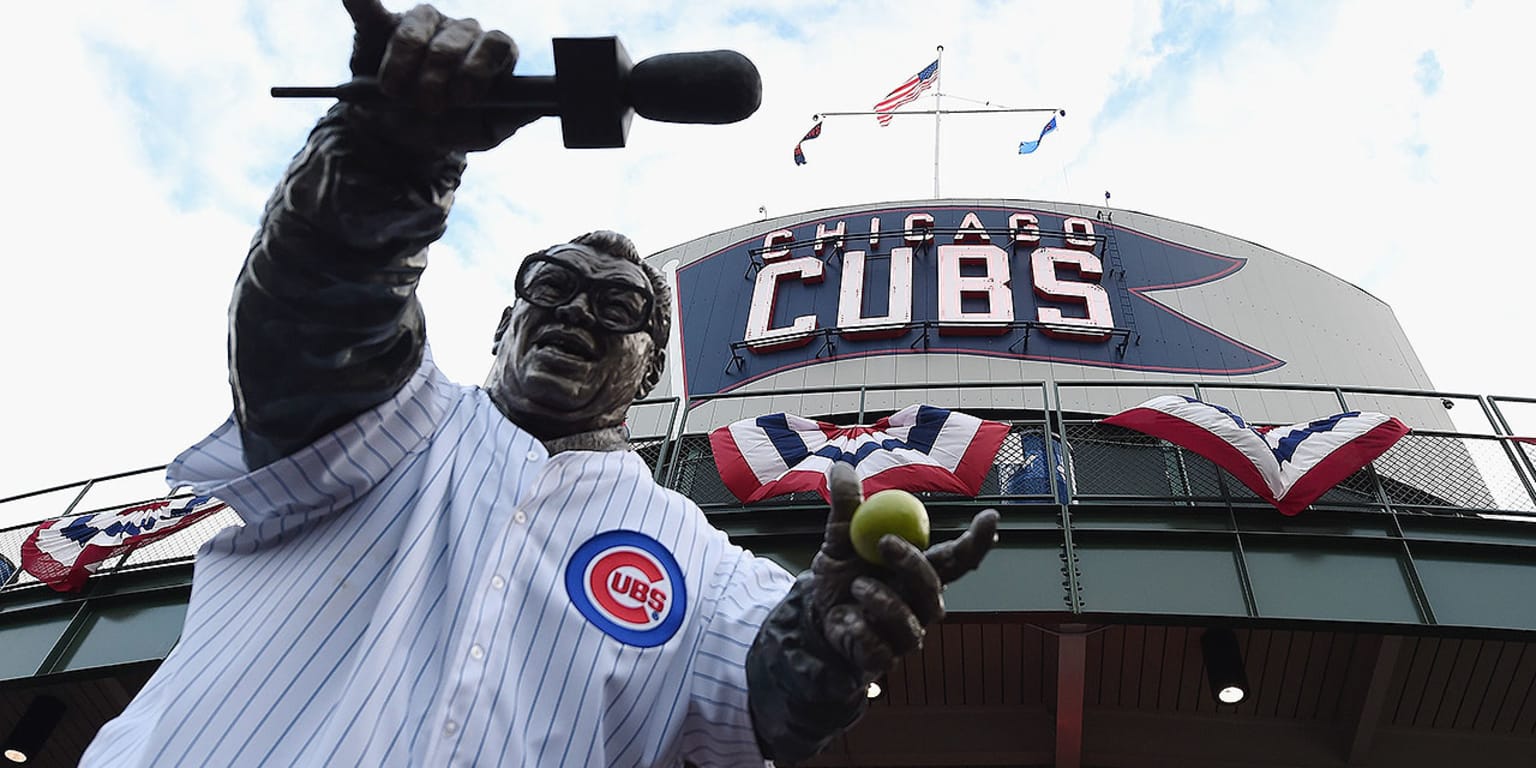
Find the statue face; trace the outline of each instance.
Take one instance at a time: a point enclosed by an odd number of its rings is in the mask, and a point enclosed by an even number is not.
[[[643,380],[655,346],[649,332],[654,297],[648,277],[639,265],[582,246],[568,243],[526,260],[517,277],[518,302],[510,308],[487,386],[494,403],[515,423],[543,440],[620,424]]]

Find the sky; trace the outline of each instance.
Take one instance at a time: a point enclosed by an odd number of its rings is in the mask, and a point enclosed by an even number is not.
[[[819,112],[864,110],[942,52],[944,106],[1058,107],[1068,112],[1035,154],[1020,157],[1016,144],[1039,134],[1043,115],[951,116],[940,133],[941,196],[1027,198],[1115,206],[1199,224],[1300,258],[1369,291],[1393,307],[1437,389],[1535,397],[1528,301],[1536,263],[1521,240],[1536,165],[1524,82],[1536,68],[1536,4],[1520,2],[996,2],[673,0],[502,4],[452,0],[438,7],[506,31],[519,41],[525,74],[552,74],[551,37],[617,34],[636,60],[665,52],[730,48],[748,55],[763,74],[764,105],[751,119],[731,126],[681,126],[634,121],[627,149],[564,150],[554,118],[532,124],[497,150],[472,156],[452,217],[420,289],[436,360],[456,381],[479,382],[488,366],[490,338],[521,255],[598,227],[626,232],[648,253],[755,219],[839,205],[933,196],[933,119],[906,116],[881,129],[872,118],[831,118],[797,168],[791,150]],[[326,102],[269,99],[269,86],[331,84],[344,80],[352,28],[339,0],[98,2],[50,6],[48,18],[0,48],[5,181],[0,215],[9,267],[0,288],[0,497],[168,461],[229,415],[225,338],[229,293],[268,194]]]

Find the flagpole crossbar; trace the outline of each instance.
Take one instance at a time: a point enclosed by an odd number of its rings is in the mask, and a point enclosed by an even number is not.
[[[919,110],[902,110],[891,112],[859,111],[833,112],[823,112],[813,115],[813,121],[828,117],[857,116],[870,116],[881,115],[896,117],[907,115],[992,114],[1021,113],[1058,113],[1064,117],[1066,110],[1057,108],[1001,108],[997,109]]]

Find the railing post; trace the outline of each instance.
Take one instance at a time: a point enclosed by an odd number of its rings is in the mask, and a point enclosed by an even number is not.
[[[1375,496],[1379,505],[1389,514],[1394,514],[1390,498],[1386,491],[1372,461],[1364,467],[1371,479]],[[1344,395],[1342,388],[1336,387],[1333,390],[1341,411],[1346,412],[1351,409]]]
[[[1067,603],[1072,614],[1081,614],[1084,608],[1079,577],[1079,560],[1073,538],[1070,504],[1069,500],[1056,500],[1054,492],[1055,477],[1054,466],[1048,463],[1045,469],[1052,495],[1057,504],[1062,540],[1061,558],[1064,583],[1067,589]],[[1060,384],[1052,380],[1050,389],[1046,389],[1042,383],[1042,394],[1052,396],[1045,404],[1045,433],[1043,437],[1048,462],[1052,460],[1054,452],[1051,437],[1051,415],[1054,411],[1056,425],[1061,428],[1063,450],[1070,452],[1061,405]],[[1068,489],[1073,487],[1072,461],[1064,461],[1063,466],[1066,476]]]
[[[1053,433],[1052,414],[1054,413],[1054,429],[1059,430],[1062,449],[1066,455],[1062,463],[1065,476],[1066,490],[1066,499],[1056,500],[1063,505],[1070,503],[1071,492],[1075,487],[1075,476],[1074,465],[1070,458],[1072,453],[1063,412],[1061,408],[1060,387],[1059,383],[1053,381],[1048,389],[1042,381],[1041,388],[1043,397],[1049,397],[1045,404],[1044,435],[1048,460],[1054,461],[1054,448],[1051,439]],[[1054,499],[1054,465],[1046,466],[1052,478],[1052,495]]]
[[[664,484],[665,487],[675,490],[679,466],[678,458],[681,452],[681,447],[686,431],[687,422],[691,416],[691,404],[685,404],[682,417],[678,424],[673,455],[669,464],[667,475],[667,480]]]
[[[69,516],[86,495],[93,487],[96,481],[94,478],[85,482],[78,494],[74,498],[66,508],[58,517],[64,517]]]
[[[1214,469],[1220,495],[1223,502],[1231,509],[1233,504],[1233,500],[1228,486],[1226,482],[1226,471],[1212,461],[1211,463]],[[1201,386],[1198,382],[1192,382],[1191,386],[1195,399],[1205,402]],[[1235,527],[1235,512],[1233,518]],[[1186,485],[1189,483],[1186,478]]]
[[[1489,397],[1480,395],[1478,399],[1486,417],[1494,428],[1498,441],[1515,467],[1517,476],[1526,490],[1529,499],[1536,505],[1536,486],[1533,486],[1533,479],[1536,479],[1536,469],[1526,452],[1513,446],[1507,438],[1515,436],[1513,432],[1498,406],[1496,401]],[[1525,471],[1521,471],[1522,465]]]
[[[664,435],[664,441],[657,457],[656,467],[653,471],[653,480],[660,484],[663,472],[667,462],[668,454],[672,447],[674,442],[672,433],[677,419],[677,411],[681,398],[674,396],[666,419],[667,429]]]
[[[1391,501],[1375,468],[1374,461],[1367,464],[1365,468],[1371,478],[1377,498],[1390,522],[1390,535],[1397,540],[1403,559],[1400,564],[1403,573],[1409,584],[1411,595],[1424,623],[1433,625],[1437,623],[1427,592],[1419,576],[1409,541],[1403,531],[1398,515],[1391,505]],[[1341,388],[1335,386],[1334,391],[1341,410],[1350,411],[1349,406]]]

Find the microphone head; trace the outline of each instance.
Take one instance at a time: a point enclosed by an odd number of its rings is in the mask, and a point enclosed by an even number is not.
[[[664,54],[645,59],[634,65],[627,79],[628,101],[637,114],[648,119],[665,122],[703,124],[723,124],[737,122],[753,114],[761,104],[762,84],[758,70],[750,60],[738,52],[727,50]]]

